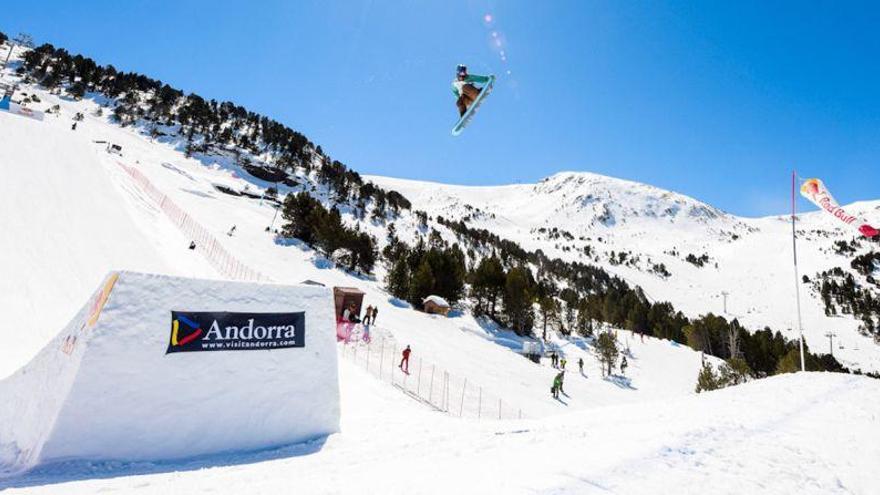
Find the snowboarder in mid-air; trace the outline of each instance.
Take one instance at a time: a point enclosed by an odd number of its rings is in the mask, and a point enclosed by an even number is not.
[[[452,84],[452,91],[456,98],[456,103],[461,117],[452,130],[452,134],[455,136],[459,135],[468,124],[473,117],[477,109],[485,98],[492,90],[495,78],[494,75],[485,76],[468,74],[466,66],[460,64],[457,68],[456,78]],[[478,87],[474,84],[482,84],[482,87]]]
[[[453,92],[457,98],[457,105],[460,115],[463,116],[470,107],[476,100],[482,90],[474,85],[474,83],[484,84],[490,82],[490,76],[484,76],[472,74],[468,74],[466,65],[457,65],[457,75],[456,79],[452,84],[452,88]]]

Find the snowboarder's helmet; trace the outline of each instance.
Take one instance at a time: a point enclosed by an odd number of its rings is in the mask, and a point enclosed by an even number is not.
[[[457,74],[459,75],[466,74],[467,72],[467,67],[464,65],[459,64],[457,67]]]

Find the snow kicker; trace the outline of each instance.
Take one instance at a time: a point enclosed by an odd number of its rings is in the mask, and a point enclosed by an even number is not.
[[[800,188],[801,195],[835,218],[859,231],[863,235],[867,237],[872,237],[877,236],[880,232],[863,219],[861,219],[849,213],[842,207],[836,201],[820,179],[814,178],[805,181]]]
[[[301,442],[333,433],[339,430],[339,401],[332,293],[328,288],[201,280],[130,272],[112,272],[64,330],[20,370],[0,383],[0,477],[15,475],[37,466],[66,461],[162,461],[226,452],[248,451]]]

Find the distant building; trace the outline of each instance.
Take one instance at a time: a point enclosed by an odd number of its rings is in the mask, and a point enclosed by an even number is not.
[[[448,313],[451,308],[450,304],[446,300],[439,296],[435,295],[430,295],[423,300],[423,308],[426,313],[435,314],[440,314],[444,316],[448,316]]]

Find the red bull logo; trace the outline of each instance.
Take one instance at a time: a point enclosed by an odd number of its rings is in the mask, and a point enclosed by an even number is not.
[[[858,217],[849,213],[836,202],[821,180],[815,178],[806,180],[802,185],[800,189],[803,196],[834,217],[847,224],[853,226],[860,225],[857,228],[861,234],[869,237],[873,237],[880,234],[880,232],[864,222],[857,224]]]

